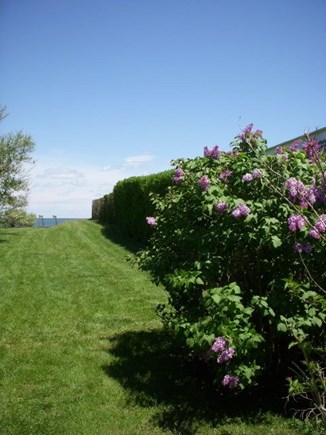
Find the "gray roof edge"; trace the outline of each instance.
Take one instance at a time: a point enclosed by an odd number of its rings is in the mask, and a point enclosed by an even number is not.
[[[303,139],[305,135],[306,134],[303,134],[294,138],[283,142],[268,148],[268,152],[270,150],[272,150],[279,146],[283,146],[287,144],[292,143],[297,140]],[[326,135],[326,127],[322,127],[322,128],[317,129],[312,132],[308,132],[307,130],[307,134],[314,136],[317,136],[321,134],[321,133],[325,133]]]

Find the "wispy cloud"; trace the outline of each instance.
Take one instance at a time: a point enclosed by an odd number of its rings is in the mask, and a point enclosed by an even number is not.
[[[148,163],[154,160],[154,156],[146,154],[142,155],[140,155],[128,157],[125,160],[127,166],[137,167],[145,163]]]
[[[144,154],[131,156],[121,160],[120,165],[90,165],[83,162],[76,162],[72,165],[68,158],[40,158],[31,172],[31,188],[29,196],[29,210],[37,214],[42,214],[45,216],[51,216],[55,214],[59,217],[90,217],[92,200],[100,197],[112,191],[115,184],[120,180],[133,176],[141,175],[158,172],[164,168],[156,168],[154,164],[155,159],[154,155]]]

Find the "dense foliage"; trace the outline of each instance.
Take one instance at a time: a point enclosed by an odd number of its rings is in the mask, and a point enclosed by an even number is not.
[[[277,149],[276,154],[268,154],[265,140],[259,130],[254,131],[251,123],[234,139],[231,152],[223,152],[216,146],[212,149],[205,148],[203,157],[175,160],[174,184],[163,198],[152,194],[152,201],[156,208],[152,216],[147,216],[147,223],[153,232],[148,249],[140,253],[137,260],[141,268],[149,271],[154,281],[164,285],[169,295],[169,304],[157,308],[165,325],[175,332],[191,354],[204,360],[215,372],[216,382],[226,388],[243,388],[264,381],[269,376],[272,381],[285,384],[288,368],[294,362],[299,364],[302,359],[302,346],[309,350],[309,355],[318,359],[325,348],[326,228],[326,175],[325,158],[321,155],[317,141],[308,136],[304,143],[297,143],[290,149]]]
[[[28,180],[26,168],[32,161],[31,155],[34,149],[34,143],[29,135],[20,132],[16,133],[11,133],[0,136],[0,224],[5,225],[8,220],[8,216],[12,216],[16,213],[24,214],[23,208],[27,205],[27,200],[26,193],[28,189]],[[5,116],[5,109],[0,107],[0,122]]]
[[[151,233],[145,221],[146,216],[153,213],[155,209],[150,199],[152,193],[158,194],[163,196],[172,184],[172,171],[165,171],[160,173],[144,176],[131,177],[118,182],[115,186],[112,193],[101,198],[93,201],[92,217],[104,224],[115,224],[128,236],[138,241],[146,242]]]
[[[36,215],[32,213],[29,213],[22,209],[10,209],[3,213],[0,220],[1,224],[1,226],[8,227],[29,227],[34,225],[36,220]]]
[[[92,205],[92,219],[96,220],[104,224],[111,224],[115,223],[114,200],[113,193],[105,195],[101,198],[93,200]]]

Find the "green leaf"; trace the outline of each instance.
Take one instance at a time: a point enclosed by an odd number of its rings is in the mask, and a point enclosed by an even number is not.
[[[213,301],[217,304],[219,304],[222,298],[221,297],[219,294],[216,294],[212,295],[212,297]]]
[[[277,324],[277,330],[280,332],[286,332],[287,330],[286,324],[280,322],[280,323]]]
[[[316,317],[311,321],[319,327],[321,327],[323,323],[322,320]]]
[[[282,244],[282,243],[281,239],[277,236],[272,236],[272,243],[275,249],[276,248],[277,248],[281,246]]]

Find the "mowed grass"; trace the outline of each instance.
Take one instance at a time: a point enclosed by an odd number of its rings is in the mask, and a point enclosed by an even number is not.
[[[256,400],[239,403],[233,399],[222,399],[206,385],[200,367],[184,360],[163,331],[155,312],[156,305],[165,301],[166,296],[163,290],[153,285],[146,274],[132,267],[126,258],[133,246],[111,230],[106,232],[98,223],[88,221],[73,221],[50,228],[0,229],[0,434],[157,434],[161,433],[204,434],[299,434],[292,421],[269,411],[265,405]]]

